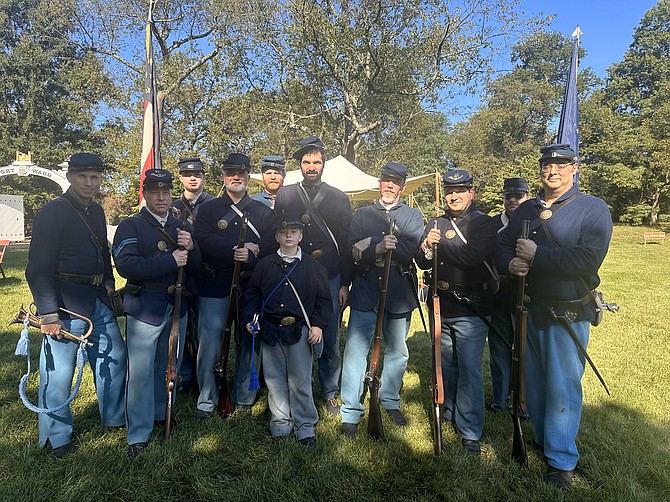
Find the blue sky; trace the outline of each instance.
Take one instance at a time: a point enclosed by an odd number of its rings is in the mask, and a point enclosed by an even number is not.
[[[624,54],[632,42],[633,31],[645,13],[659,2],[654,0],[521,0],[521,6],[528,14],[537,14],[543,11],[545,15],[557,14],[548,29],[552,31],[557,31],[569,36],[578,24],[583,32],[580,45],[587,51],[587,56],[580,62],[580,66],[590,66],[599,77],[606,78],[606,69],[613,63],[621,61]]]

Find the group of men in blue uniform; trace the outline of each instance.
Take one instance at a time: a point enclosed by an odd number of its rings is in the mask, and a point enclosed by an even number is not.
[[[491,410],[507,409],[510,351],[491,335],[510,337],[511,312],[503,294],[495,295],[502,276],[526,276],[529,314],[526,376],[528,412],[549,466],[547,481],[561,488],[570,485],[578,457],[575,441],[581,413],[584,356],[566,333],[565,319],[586,347],[594,309],[589,294],[599,283],[597,272],[607,252],[613,224],[604,201],[579,192],[573,177],[579,166],[569,145],[550,145],[541,150],[540,169],[541,192],[527,202],[528,183],[519,177],[504,181],[505,213],[494,219],[474,209],[474,181],[468,172],[455,169],[444,174],[445,213],[424,225],[421,213],[399,201],[407,178],[407,167],[390,161],[379,172],[380,199],[353,214],[347,195],[322,181],[326,155],[323,142],[315,136],[302,140],[294,155],[304,180],[282,188],[286,162],[279,156],[266,156],[260,165],[268,174],[265,191],[254,199],[247,194],[251,168],[248,156],[234,152],[223,163],[224,192],[216,199],[203,192],[204,167],[198,158],[181,159],[178,165],[185,195],[177,202],[180,218],[170,215],[172,177],[167,171],[150,170],[143,179],[146,207],[119,225],[112,249],[118,272],[127,279],[125,309],[128,331],[125,345],[109,307],[113,281],[102,210],[93,200],[101,181],[102,162],[94,155],[80,153],[69,158],[70,191],[44,208],[36,218],[27,274],[45,336],[41,358],[40,399],[49,407],[66,398],[74,371],[75,344],[60,339],[59,329],[64,325],[79,334],[84,328],[60,309],[66,308],[91,317],[95,329],[89,352],[104,426],[128,425],[129,456],[137,456],[147,447],[154,422],[164,419],[164,383],[174,286],[179,268],[186,269],[184,284],[191,295],[180,313],[179,361],[183,360],[187,310],[194,319],[193,371],[181,370],[182,383],[198,381],[197,419],[213,416],[219,395],[214,370],[223,334],[234,265],[241,262],[240,285],[242,293],[233,397],[238,413],[249,413],[258,396],[250,377],[262,358],[272,418],[270,428],[273,438],[294,435],[304,444],[314,445],[317,416],[311,389],[312,357],[318,357],[318,380],[327,413],[341,416],[340,434],[353,438],[364,413],[360,398],[376,321],[384,255],[392,251],[389,288],[382,328],[385,350],[379,402],[397,426],[407,425],[400,403],[400,390],[409,355],[406,340],[413,310],[418,307],[415,262],[423,269],[431,269],[437,252],[437,269],[431,273],[440,299],[442,323],[442,367],[445,384],[444,419],[452,423],[467,452],[479,456],[485,409],[482,361],[485,341],[489,336],[494,394]],[[59,458],[72,452],[72,416],[67,409],[40,417],[40,440]],[[347,303],[350,308],[346,347],[341,361],[338,319]],[[522,220],[532,221],[529,239],[519,239]],[[243,245],[238,245],[243,220],[248,225]],[[338,403],[341,369],[342,407]]]

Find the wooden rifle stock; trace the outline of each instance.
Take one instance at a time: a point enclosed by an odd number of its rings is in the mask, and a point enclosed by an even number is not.
[[[379,388],[378,367],[381,354],[381,348],[383,332],[383,325],[385,313],[385,308],[392,257],[392,249],[389,249],[384,256],[384,267],[378,305],[378,309],[372,351],[369,368],[365,378],[365,380],[370,391],[368,422],[367,432],[372,438],[383,440],[385,439],[382,422],[378,392]],[[394,221],[390,219],[387,235],[392,235],[394,227]]]
[[[522,467],[528,467],[528,458],[521,423],[521,415],[525,407],[525,356],[526,344],[527,310],[524,305],[525,287],[525,275],[517,278],[516,316],[512,360],[511,389],[511,400],[512,404],[511,411],[513,426],[512,458]],[[529,220],[523,220],[520,238],[527,239],[529,231]]]
[[[164,440],[169,439],[171,432],[172,412],[174,404],[176,392],[177,368],[177,362],[179,338],[180,316],[182,297],[183,283],[183,275],[184,267],[179,267],[175,287],[171,329],[169,341],[168,358],[166,374],[166,396],[165,417]]]
[[[437,293],[437,268],[438,264],[437,249],[438,246],[436,242],[432,247],[433,254],[432,281],[431,285],[432,297],[432,311],[430,319],[430,331],[432,350],[432,378],[433,408],[433,426],[434,452],[437,456],[442,454],[442,438],[440,408],[444,401],[444,396],[443,381],[441,363],[441,316],[439,295]],[[434,227],[437,228],[437,220]]]
[[[226,418],[232,414],[233,410],[231,394],[227,379],[227,375],[228,357],[229,353],[233,322],[235,321],[235,329],[240,329],[236,322],[239,296],[239,281],[242,265],[242,261],[235,261],[231,283],[228,305],[224,327],[224,332],[222,342],[219,353],[219,359],[215,366],[214,370],[218,376],[219,389],[219,396],[217,409],[219,414],[222,418]],[[248,222],[248,216],[244,212],[242,220],[237,248],[239,249],[244,247]]]

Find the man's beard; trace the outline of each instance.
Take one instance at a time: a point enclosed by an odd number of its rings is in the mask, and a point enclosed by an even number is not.
[[[232,193],[237,194],[243,193],[246,191],[247,187],[246,185],[232,185],[230,186],[226,186],[226,190]]]

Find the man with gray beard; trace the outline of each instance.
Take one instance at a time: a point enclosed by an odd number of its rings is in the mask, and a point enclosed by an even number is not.
[[[350,309],[349,326],[343,360],[341,391],[342,400],[340,433],[351,438],[356,435],[358,423],[365,412],[360,400],[363,390],[367,359],[375,330],[382,279],[385,253],[393,249],[388,289],[394,293],[387,296],[382,330],[385,344],[383,366],[379,396],[381,405],[388,413],[396,425],[404,427],[407,423],[400,409],[400,390],[409,355],[405,339],[410,327],[412,312],[419,305],[412,289],[416,287],[410,277],[415,274],[412,264],[420,244],[423,222],[421,213],[401,202],[400,197],[405,185],[407,167],[390,161],[382,168],[379,179],[380,198],[373,205],[361,208],[355,213],[350,227],[348,244],[351,249],[355,265],[349,301]],[[394,230],[388,234],[391,219],[394,223]]]
[[[242,293],[258,260],[276,249],[271,224],[273,211],[260,202],[251,199],[246,192],[251,170],[249,158],[245,154],[233,153],[223,163],[223,178],[225,190],[222,196],[201,205],[195,225],[195,235],[201,250],[203,264],[198,284],[200,296],[199,302],[197,375],[200,391],[197,404],[196,418],[205,419],[213,414],[217,406],[219,395],[214,369],[217,361],[225,327],[227,308],[238,308],[228,303],[235,260],[242,263],[239,285]],[[237,349],[236,366],[232,396],[238,413],[249,414],[256,399],[256,390],[249,390],[252,338],[244,333],[236,337],[242,345]],[[243,216],[246,212],[248,223],[244,247],[237,249]]]

